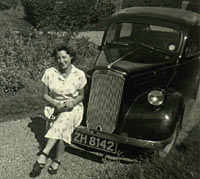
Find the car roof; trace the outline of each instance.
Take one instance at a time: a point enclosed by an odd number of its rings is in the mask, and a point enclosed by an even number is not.
[[[173,8],[159,7],[129,7],[131,8],[126,8],[119,11],[113,14],[112,18],[127,17],[140,17],[145,16],[146,18],[157,19],[167,20],[168,21],[184,25],[196,25],[200,26],[200,14],[190,11],[182,9]]]

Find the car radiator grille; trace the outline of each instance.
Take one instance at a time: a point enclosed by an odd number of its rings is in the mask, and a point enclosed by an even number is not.
[[[124,77],[121,75],[117,73],[109,71],[97,71],[93,74],[91,88],[90,92],[88,108],[87,113],[87,127],[91,129],[99,130],[104,132],[111,133],[115,130],[120,108],[122,96],[124,84]]]

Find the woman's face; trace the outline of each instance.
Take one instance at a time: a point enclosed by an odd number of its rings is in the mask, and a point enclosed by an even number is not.
[[[58,51],[56,55],[56,60],[58,65],[61,70],[65,70],[71,65],[71,61],[72,59],[70,55],[65,52],[67,51],[64,50],[60,50],[62,51]]]

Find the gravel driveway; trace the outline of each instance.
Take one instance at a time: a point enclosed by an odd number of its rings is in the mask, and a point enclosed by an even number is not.
[[[1,123],[0,132],[1,139],[0,142],[1,149],[0,152],[0,174],[2,179],[25,179],[29,178],[29,173],[31,170],[36,158],[36,155],[39,150],[44,144],[43,138],[42,136],[45,123],[43,118],[39,117],[35,117],[33,118],[29,118],[16,121],[6,122]],[[95,171],[96,169],[101,170],[103,166],[101,162],[101,158],[98,156],[94,156],[91,154],[86,154],[77,149],[68,149],[68,152],[65,153],[62,164],[58,173],[54,178],[65,179],[85,179],[94,178]],[[47,168],[51,161],[52,160],[48,159],[47,166],[43,171],[39,178],[43,179],[50,178],[49,174],[47,172]]]

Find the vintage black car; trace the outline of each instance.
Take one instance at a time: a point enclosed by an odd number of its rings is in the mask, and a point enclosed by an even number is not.
[[[199,83],[200,68],[199,64],[200,56],[199,46],[200,32],[200,15],[196,13],[185,10],[169,8],[153,7],[131,7],[116,12],[110,19],[105,30],[101,45],[99,54],[94,69],[88,72],[88,96],[86,95],[85,113],[83,123],[74,132],[72,137],[73,143],[106,152],[117,154],[119,151],[119,145],[125,145],[154,150],[162,155],[170,151],[174,143],[181,128],[182,121],[185,114],[184,112],[187,107],[187,101],[191,99],[196,99]]]

